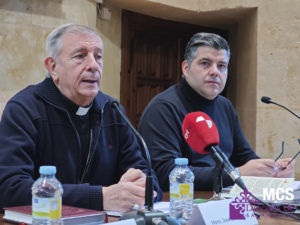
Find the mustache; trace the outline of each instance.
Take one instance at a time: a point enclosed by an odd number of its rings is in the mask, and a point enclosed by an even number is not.
[[[98,72],[94,72],[96,73],[92,73],[84,74],[82,75],[81,80],[100,80],[101,76],[102,75]]]

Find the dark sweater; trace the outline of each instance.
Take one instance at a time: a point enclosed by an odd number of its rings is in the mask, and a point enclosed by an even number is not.
[[[169,190],[169,174],[175,165],[174,162],[175,158],[182,157],[188,158],[190,167],[195,175],[195,190],[212,190],[213,188],[215,162],[210,155],[200,155],[189,147],[182,134],[182,124],[183,120],[188,113],[196,111],[201,111],[209,115],[217,126],[220,138],[220,147],[230,160],[235,167],[239,167],[250,160],[258,157],[251,148],[245,138],[240,126],[237,115],[230,101],[222,96],[218,96],[213,100],[208,100],[204,98],[192,89],[183,78],[182,83],[172,86],[152,99],[146,108],[141,118],[139,126],[139,130],[144,138],[150,151],[152,161],[152,165],[157,174],[161,188],[165,191]],[[223,186],[232,185],[231,178],[227,175],[223,175]]]

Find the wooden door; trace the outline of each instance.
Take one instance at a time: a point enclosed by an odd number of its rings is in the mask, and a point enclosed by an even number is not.
[[[122,26],[122,56],[121,79],[121,93],[120,102],[125,108],[127,115],[134,126],[137,127],[141,115],[145,107],[154,96],[166,89],[170,86],[180,81],[181,77],[181,63],[183,58],[185,46],[187,42],[194,33],[203,31],[219,33],[223,36],[226,35],[226,32],[213,29],[200,27],[192,25],[163,20],[131,12],[124,10],[122,17],[123,21]]]

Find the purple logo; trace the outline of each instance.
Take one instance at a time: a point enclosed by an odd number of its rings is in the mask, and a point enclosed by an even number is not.
[[[229,210],[231,220],[245,220],[246,218],[253,217],[255,216],[252,210],[252,207],[250,203],[257,203],[257,201],[253,195],[247,190],[246,190],[240,193],[240,195],[242,197],[236,197],[230,204]]]

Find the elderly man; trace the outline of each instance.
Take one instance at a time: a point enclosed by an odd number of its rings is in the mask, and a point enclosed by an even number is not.
[[[287,170],[277,172],[277,166],[273,159],[260,159],[254,152],[246,140],[241,129],[236,112],[228,99],[219,95],[225,87],[230,56],[230,49],[227,41],[218,35],[210,33],[197,33],[190,40],[186,48],[184,60],[182,63],[183,78],[180,84],[175,85],[156,96],[149,104],[146,108],[140,120],[139,129],[149,147],[153,168],[156,172],[159,179],[160,185],[163,190],[169,190],[168,174],[174,167],[174,159],[180,157],[185,157],[189,159],[189,165],[195,175],[195,190],[212,190],[213,188],[215,162],[210,155],[201,155],[192,150],[186,142],[182,134],[182,121],[189,112],[201,111],[209,115],[217,126],[220,137],[220,147],[230,160],[232,164],[238,168],[241,175],[264,176],[293,176],[294,166],[290,164]],[[225,175],[222,180],[225,186],[232,184],[229,176]],[[278,162],[283,166],[287,166],[288,159],[283,159]]]
[[[66,24],[60,26],[50,33],[47,39],[46,48],[47,56],[44,62],[47,69],[47,78],[39,84],[29,86],[14,96],[7,104],[3,113],[0,126],[0,209],[7,206],[31,204],[31,187],[33,183],[39,176],[39,166],[44,165],[55,165],[57,169],[57,177],[63,185],[63,204],[101,210],[111,210],[125,212],[131,209],[135,205],[143,206],[145,197],[145,180],[146,164],[139,147],[136,137],[119,114],[111,105],[113,98],[99,91],[103,67],[103,44],[101,39],[95,31],[85,26],[72,24]],[[154,175],[155,196],[159,200],[162,196],[156,177]]]

